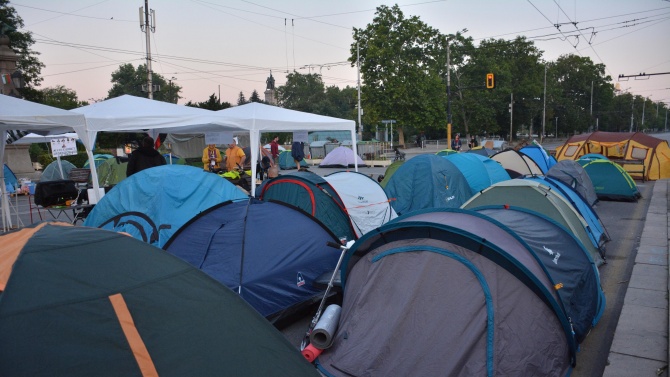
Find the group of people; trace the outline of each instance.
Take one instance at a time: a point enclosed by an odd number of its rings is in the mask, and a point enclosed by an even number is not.
[[[456,151],[460,151],[462,146],[462,143],[460,139],[460,134],[456,134],[455,138],[452,141],[451,149]],[[476,136],[472,136],[468,144],[469,149],[471,149],[478,146],[478,143],[475,137]]]
[[[225,165],[226,171],[232,171],[238,169],[249,170],[251,167],[250,160],[246,158],[250,153],[250,148],[240,148],[237,144],[237,139],[235,137],[225,151]],[[257,163],[256,167],[262,181],[265,172],[267,172],[269,178],[277,175],[271,173],[273,169],[278,163],[279,149],[278,140],[278,136],[275,136],[270,144],[271,149],[269,152],[259,144],[260,159]],[[203,151],[202,161],[204,165],[204,169],[209,171],[216,172],[222,171],[221,164],[224,160],[219,149],[213,144],[208,144]]]
[[[126,175],[129,176],[145,169],[166,164],[165,158],[154,148],[154,138],[147,136],[142,141],[142,145],[130,154],[126,171]],[[225,150],[225,165],[226,171],[230,171],[240,168],[246,168],[247,154],[237,144],[237,140],[235,137]],[[279,137],[275,136],[270,144],[271,150],[268,151],[260,145],[260,151],[261,159],[257,164],[257,171],[260,172],[260,179],[263,180],[263,172],[270,170],[278,164],[279,148],[278,141]],[[213,144],[208,144],[203,151],[202,160],[205,170],[213,172],[218,172],[222,171],[221,164],[224,159],[219,149]]]

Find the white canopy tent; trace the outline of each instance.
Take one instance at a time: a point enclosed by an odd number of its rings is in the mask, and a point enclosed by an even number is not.
[[[98,132],[145,132],[156,138],[159,133],[199,133],[219,131],[238,131],[246,129],[216,116],[216,112],[208,110],[180,105],[128,95],[121,96],[78,108],[71,111],[85,116],[89,142],[94,142]]]
[[[156,139],[159,133],[199,133],[219,131],[246,131],[244,128],[216,116],[215,112],[208,110],[180,105],[128,95],[117,97],[78,108],[70,111],[84,116],[86,120],[87,139],[85,144],[94,145],[98,132],[144,132]],[[97,185],[97,173],[93,183]],[[93,161],[90,166],[94,166]]]
[[[256,146],[260,144],[260,132],[279,132],[341,130],[347,130],[351,133],[353,153],[357,155],[356,138],[356,127],[354,121],[296,111],[259,103],[252,102],[247,104],[222,110],[216,112],[221,118],[240,125],[250,131],[250,146]],[[256,162],[258,158],[259,148],[251,148],[251,156],[252,177],[256,177]],[[252,195],[255,191],[256,181],[252,178]],[[358,171],[358,164],[355,162],[355,170]]]
[[[18,130],[47,135],[52,134],[62,134],[74,130],[83,141],[90,161],[93,161],[92,151],[88,143],[85,118],[81,115],[64,110],[0,94],[0,162],[4,161],[4,154],[8,130]],[[12,226],[10,217],[9,206],[4,180],[4,169],[0,169],[0,192],[2,196],[2,208],[3,230]],[[95,176],[94,183],[97,189],[97,176],[93,168],[92,172]]]

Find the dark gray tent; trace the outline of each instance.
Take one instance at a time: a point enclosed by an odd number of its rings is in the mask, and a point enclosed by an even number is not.
[[[599,320],[605,308],[605,298],[601,288],[598,269],[588,252],[577,238],[566,228],[542,214],[518,207],[500,206],[477,207],[473,210],[492,218],[509,228],[529,245],[543,263],[555,287],[561,287],[557,289],[567,314],[574,328],[577,342],[581,343],[591,329]]]
[[[548,170],[547,176],[558,180],[575,189],[585,200],[588,204],[592,206],[597,203],[598,199],[596,192],[590,177],[583,167],[577,162],[573,160],[562,160]]]
[[[438,376],[456,375],[479,376],[567,376],[574,365],[576,347],[570,324],[564,313],[555,290],[542,265],[517,236],[481,215],[471,211],[435,209],[415,212],[390,222],[366,234],[354,244],[345,257],[341,276],[344,293],[342,312],[332,347],[324,351],[316,361],[320,370],[330,376]]]

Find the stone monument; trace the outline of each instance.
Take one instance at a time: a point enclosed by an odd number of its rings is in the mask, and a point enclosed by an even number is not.
[[[264,93],[265,95],[265,102],[272,105],[276,105],[276,97],[275,80],[270,72],[270,76],[266,79],[266,89]]]

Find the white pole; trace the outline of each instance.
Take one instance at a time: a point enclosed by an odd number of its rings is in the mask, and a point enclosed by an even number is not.
[[[360,71],[360,51],[358,43],[357,44],[357,73],[358,95],[358,124],[359,128],[358,133],[358,139],[362,141],[362,131],[363,127],[361,121],[362,110],[361,107],[361,94]]]

